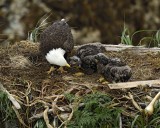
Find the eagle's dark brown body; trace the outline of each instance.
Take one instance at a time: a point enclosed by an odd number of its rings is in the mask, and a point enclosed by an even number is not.
[[[53,49],[60,48],[64,49],[66,52],[67,53],[72,51],[70,50],[72,50],[74,46],[73,37],[71,33],[71,30],[69,26],[65,21],[66,20],[60,20],[62,21],[57,21],[52,24],[52,25],[48,27],[41,33],[40,38],[40,50],[43,55],[46,55],[49,51]]]

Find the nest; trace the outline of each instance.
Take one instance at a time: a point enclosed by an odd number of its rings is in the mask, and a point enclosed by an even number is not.
[[[124,112],[122,113],[122,117],[125,117],[120,121],[124,122],[126,117],[131,116],[133,117],[139,112],[149,103],[151,99],[145,97],[153,97],[156,95],[158,85],[151,88],[148,86],[139,86],[132,88],[126,89],[126,87],[119,89],[113,89],[109,88],[108,83],[103,83],[103,84],[99,82],[100,75],[98,74],[87,75],[82,73],[80,75],[76,75],[77,71],[72,70],[68,69],[67,73],[61,74],[56,72],[51,75],[47,75],[47,70],[49,70],[50,66],[44,58],[39,55],[38,44],[26,41],[17,42],[17,43],[7,48],[1,48],[0,55],[1,62],[0,63],[0,81],[5,89],[0,90],[7,90],[10,95],[20,104],[20,108],[13,107],[21,126],[26,127],[32,127],[35,122],[41,118],[43,118],[48,128],[52,128],[54,126],[50,124],[50,116],[54,120],[58,120],[58,124],[59,127],[66,126],[72,119],[75,108],[76,108],[82,105],[82,103],[76,102],[70,103],[66,98],[65,94],[71,94],[77,97],[82,97],[88,94],[93,94],[97,91],[108,95],[112,97],[114,102],[113,107],[124,107]],[[133,74],[130,81],[134,81],[151,80],[159,79],[160,67],[160,57],[159,53],[146,52],[145,54],[141,55],[129,50],[118,51],[106,51],[106,55],[110,57],[116,57],[120,58],[128,64],[132,69]],[[53,124],[56,126],[57,124]]]

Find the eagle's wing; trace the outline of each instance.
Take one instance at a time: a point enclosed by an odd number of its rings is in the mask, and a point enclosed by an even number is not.
[[[73,48],[74,47],[73,36],[72,37],[70,33],[67,37],[67,39],[64,43],[63,45],[63,49],[67,52],[71,52],[71,51]]]

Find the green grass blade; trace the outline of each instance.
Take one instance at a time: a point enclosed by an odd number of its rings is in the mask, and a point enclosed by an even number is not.
[[[134,32],[131,37],[132,40],[134,38],[132,37],[139,33],[144,32],[155,32],[157,30],[137,30],[139,31]]]
[[[140,115],[136,115],[132,123],[131,128],[134,128],[134,126],[139,116]]]
[[[156,41],[159,45],[160,43],[160,31],[159,29],[156,33],[155,38]]]

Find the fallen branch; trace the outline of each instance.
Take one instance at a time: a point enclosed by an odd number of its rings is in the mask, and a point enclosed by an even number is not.
[[[0,89],[1,91],[6,93],[8,97],[8,98],[12,103],[15,107],[17,109],[21,109],[21,106],[20,105],[12,95],[12,94],[9,93],[0,82]]]
[[[160,89],[160,80],[149,80],[147,81],[142,81],[128,82],[119,83],[109,84],[108,85],[110,89],[119,89],[130,88],[141,87],[139,86],[146,87],[144,86],[151,87],[159,87]]]
[[[103,44],[99,42],[95,42],[97,43],[88,43],[87,45],[91,45],[89,44],[94,45],[100,47],[104,47],[106,51],[116,51],[114,52],[125,51],[123,50],[138,54],[145,54],[149,52],[157,53],[160,52],[160,48],[156,47],[151,48],[147,48],[144,46],[139,46],[127,45],[121,44],[117,45],[107,44]],[[77,48],[78,50],[78,48],[83,46],[83,45],[79,45],[74,47],[76,51]],[[83,44],[85,45],[87,44]]]

